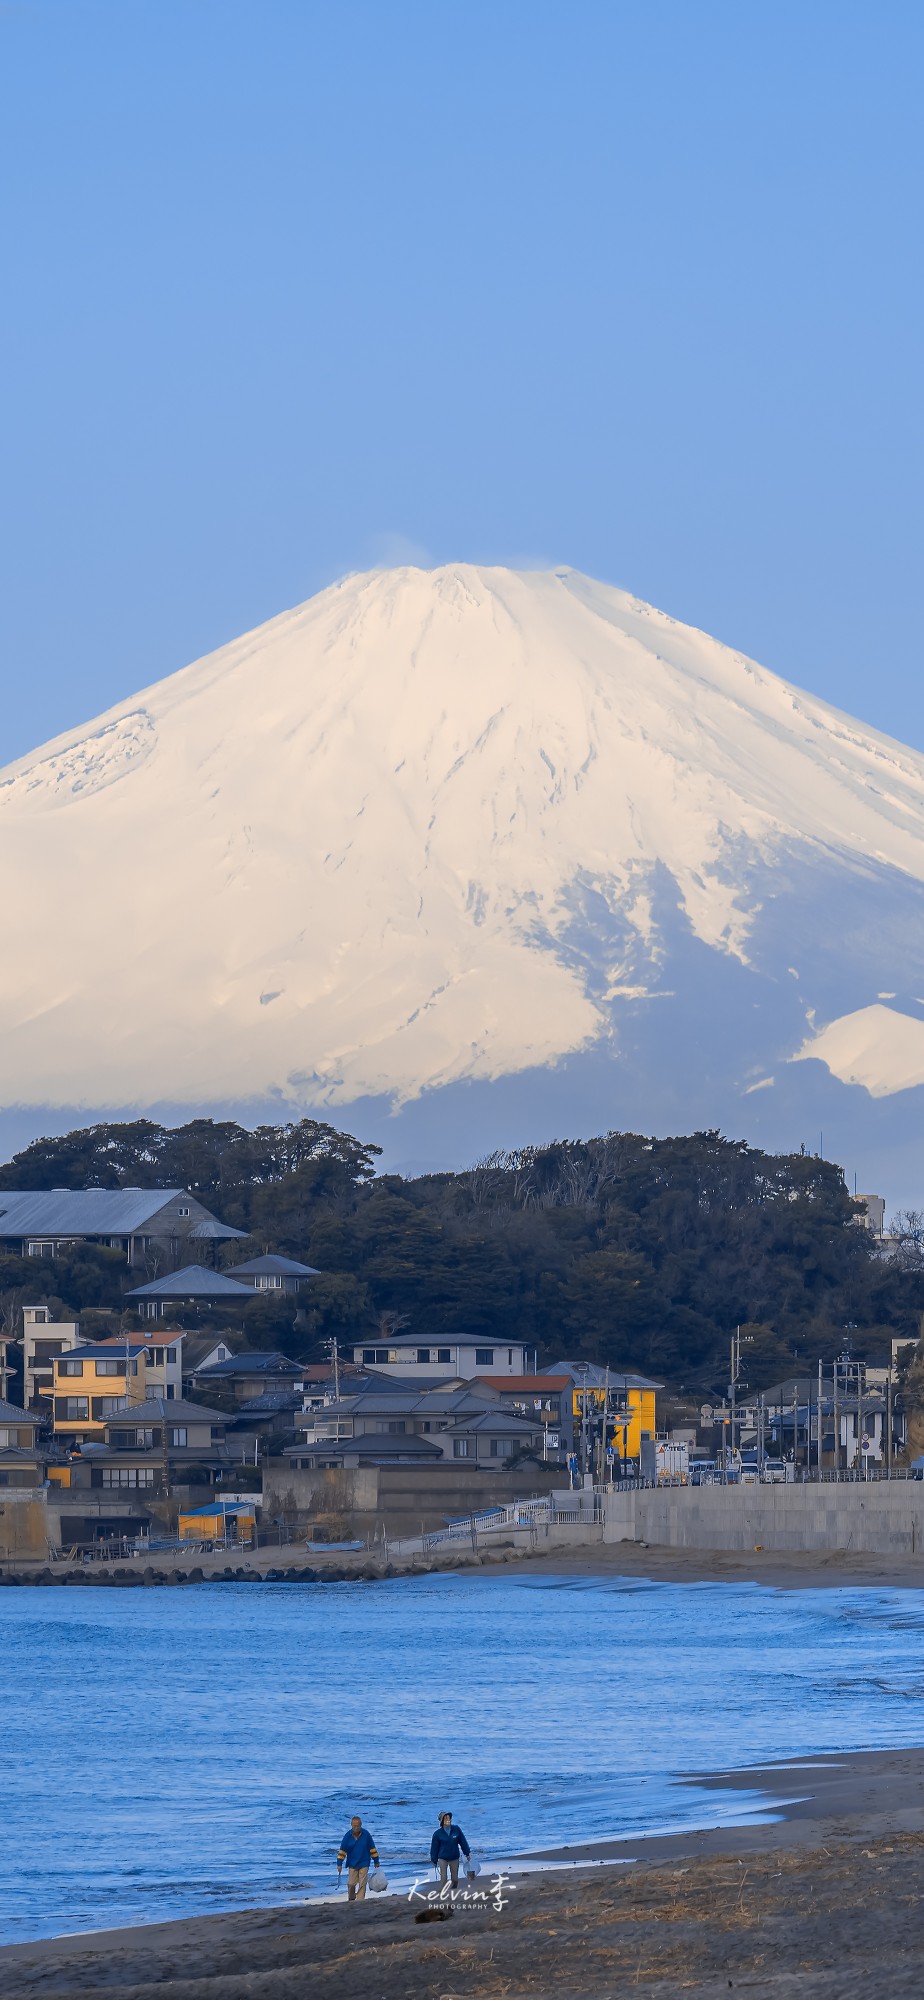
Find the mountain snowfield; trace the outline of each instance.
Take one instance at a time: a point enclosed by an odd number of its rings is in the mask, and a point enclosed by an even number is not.
[[[6,946],[0,965],[0,1103],[57,1114],[156,1107],[326,1114],[450,1165],[494,1143],[622,1124],[652,1130],[715,1124],[774,1143],[816,1146],[821,1123],[853,1143],[860,1166],[912,1141],[924,1062],[924,759],[644,603],[571,570],[531,573],[461,565],[357,574],[0,771],[0,830]]]

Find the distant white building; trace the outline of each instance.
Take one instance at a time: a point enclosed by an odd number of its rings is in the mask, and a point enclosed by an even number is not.
[[[884,1234],[885,1208],[885,1198],[875,1194],[857,1195],[856,1200],[865,1205],[865,1212],[857,1217],[857,1221],[874,1235],[881,1238]]]
[[[369,1340],[353,1347],[351,1357],[355,1365],[409,1380],[426,1377],[430,1380],[469,1379],[486,1373],[495,1376],[521,1376],[535,1373],[536,1357],[534,1347],[518,1341],[489,1341],[476,1337],[434,1338],[428,1341],[417,1335],[400,1333],[389,1335],[387,1340]]]

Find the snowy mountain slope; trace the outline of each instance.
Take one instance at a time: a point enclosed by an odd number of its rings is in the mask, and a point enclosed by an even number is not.
[[[820,1060],[847,1082],[857,1073],[847,1016],[863,1015],[861,1087],[872,1096],[918,1084],[924,1026],[924,759],[620,591],[573,572],[525,573],[460,565],[356,575],[0,772],[0,845],[7,947],[0,965],[0,1104],[89,1107],[282,1100],[294,1108],[414,1100],[424,1091],[529,1073],[533,1090],[561,1059],[605,1057],[615,1094],[606,1122],[618,1122],[620,1092],[681,1123],[709,1080],[715,1122],[796,1080],[803,1096]]]

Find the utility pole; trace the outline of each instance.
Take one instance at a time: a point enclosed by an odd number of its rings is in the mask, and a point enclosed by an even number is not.
[[[162,1425],[162,1465],[163,1487],[165,1498],[170,1499],[170,1472],[169,1449],[167,1418],[167,1405],[166,1400],[162,1398],[160,1402]]]
[[[834,1464],[835,1480],[839,1482],[840,1470],[840,1429],[838,1387],[838,1362],[836,1356],[833,1363],[833,1412],[834,1434]]]
[[[892,1463],[892,1368],[890,1362],[886,1385],[886,1461],[887,1475],[891,1477]]]
[[[333,1336],[331,1344],[335,1392],[335,1404],[339,1407],[340,1395],[339,1372],[339,1355],[337,1337]]]
[[[732,1460],[734,1460],[735,1446],[736,1400],[736,1386],[740,1353],[740,1326],[731,1340],[731,1358],[729,1391],[730,1401],[730,1436]]]
[[[818,1364],[817,1420],[817,1469],[820,1484],[822,1472],[822,1434],[823,1370],[821,1358]]]

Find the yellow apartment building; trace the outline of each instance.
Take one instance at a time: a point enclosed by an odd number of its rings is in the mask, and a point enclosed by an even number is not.
[[[110,1343],[85,1344],[53,1357],[53,1415],[54,1435],[65,1445],[105,1441],[105,1428],[115,1412],[129,1405],[143,1402],[147,1394],[147,1350],[144,1343],[130,1341],[116,1346]]]
[[[599,1436],[601,1419],[605,1419],[603,1448],[612,1446],[621,1459],[639,1459],[643,1441],[653,1440],[656,1435],[656,1391],[662,1385],[639,1375],[609,1373],[596,1366],[589,1366],[585,1374],[575,1368],[572,1372],[572,1415],[575,1441],[580,1440],[586,1410],[589,1427]]]

